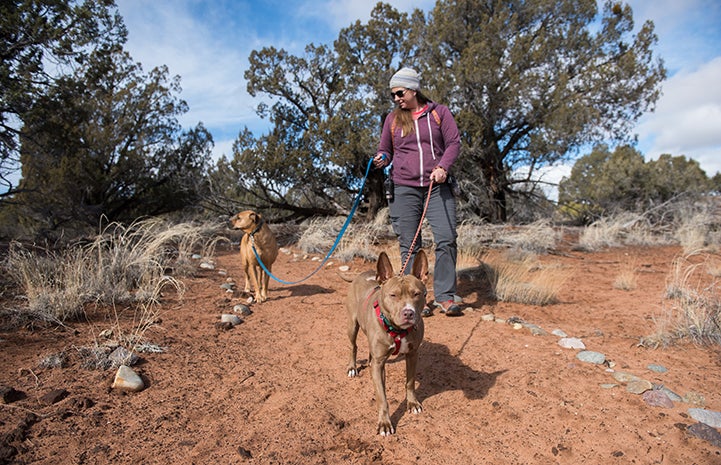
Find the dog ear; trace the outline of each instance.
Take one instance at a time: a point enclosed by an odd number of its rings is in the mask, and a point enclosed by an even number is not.
[[[390,260],[388,256],[385,252],[381,252],[378,259],[377,264],[377,269],[376,280],[381,284],[385,282],[392,277],[394,273]]]
[[[424,251],[420,250],[415,256],[413,265],[411,273],[425,284],[427,280],[428,274],[428,260],[426,255]]]

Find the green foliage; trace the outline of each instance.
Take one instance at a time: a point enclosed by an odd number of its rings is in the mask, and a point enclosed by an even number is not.
[[[632,36],[633,22],[631,8],[607,3],[599,16],[595,0],[520,0],[504,2],[488,2],[476,0],[440,0],[430,15],[415,60],[423,72],[424,80],[434,89],[438,99],[448,102],[456,114],[463,138],[463,151],[460,159],[462,175],[475,179],[481,174],[483,180],[469,194],[488,200],[477,205],[490,211],[477,211],[495,221],[507,219],[507,197],[515,192],[514,184],[528,181],[536,169],[564,160],[585,144],[610,138],[626,140],[634,123],[658,98],[665,71],[660,60],[654,58],[651,47],[656,43],[652,22],[646,23]],[[526,180],[513,180],[509,174],[522,167],[530,174]]]
[[[612,153],[606,145],[596,146],[588,155],[580,157],[575,163],[569,177],[563,179],[559,186],[559,203],[572,212],[572,216],[584,222],[589,222],[601,216],[614,214],[621,211],[640,212],[649,209],[683,195],[694,197],[711,192],[712,184],[697,162],[681,156],[662,155],[658,160],[645,162],[642,154],[629,146],[619,146]]]
[[[412,66],[421,71],[424,89],[433,100],[448,104],[456,117],[464,142],[456,171],[466,192],[464,208],[495,221],[506,221],[513,196],[540,197],[534,177],[539,169],[570,158],[583,145],[609,139],[627,140],[637,119],[657,101],[666,70],[651,50],[657,41],[652,22],[647,22],[634,34],[631,8],[607,3],[600,13],[595,0],[517,0],[498,2],[475,0],[439,0],[429,15],[417,10],[408,16],[381,2],[375,7],[367,24],[357,22],[341,31],[332,48],[309,45],[303,58],[271,47],[252,52],[247,76],[249,93],[278,99],[272,106],[261,105],[257,112],[275,124],[274,129],[255,143],[241,140],[242,149],[233,153],[244,195],[238,201],[292,211],[294,215],[331,210],[338,213],[347,208],[353,190],[377,144],[382,119],[393,107],[387,96],[389,78],[400,66]],[[368,196],[371,212],[382,206],[380,173],[374,173],[369,181]],[[264,192],[259,183],[279,182],[273,189]],[[520,169],[529,174],[522,180],[511,176]],[[256,185],[245,185],[255,173],[260,174]],[[269,177],[282,170],[281,182]]]
[[[97,51],[109,52],[125,41],[127,32],[115,8],[115,2],[111,0],[91,0],[83,1],[61,0],[3,0],[0,4],[0,94],[0,185],[3,192],[0,197],[11,197],[16,190],[8,176],[18,169],[20,142],[19,123],[38,97],[42,96],[58,75],[63,75],[63,69],[83,63],[92,52]],[[46,70],[46,66],[51,63],[55,69],[52,73]]]
[[[29,233],[46,235],[60,229],[80,232],[96,228],[102,216],[111,221],[130,221],[142,215],[156,215],[177,210],[193,202],[202,184],[202,176],[207,169],[212,141],[210,134],[201,125],[181,134],[176,116],[186,111],[188,106],[174,95],[179,89],[178,77],[170,81],[166,68],[157,68],[145,75],[138,64],[134,64],[125,52],[109,54],[92,54],[74,74],[60,79],[25,113],[21,156],[23,177],[19,185],[21,192],[14,196],[20,218]]]
[[[379,4],[374,10],[367,25],[357,22],[341,32],[333,47],[308,45],[303,56],[294,56],[283,50],[268,47],[251,53],[249,70],[245,74],[250,95],[264,94],[277,102],[259,105],[258,114],[269,119],[275,125],[270,132],[256,139],[247,130],[240,133],[233,150],[233,161],[224,160],[211,174],[213,190],[212,204],[217,208],[256,208],[274,212],[274,216],[291,219],[347,213],[360,185],[359,181],[366,171],[370,159],[375,152],[383,115],[392,109],[387,87],[404,40],[403,30],[408,23],[407,15],[401,14],[387,5]],[[366,197],[371,218],[382,206],[385,200],[382,194],[382,171],[371,171],[367,184]],[[231,169],[233,174],[226,177],[220,169]]]

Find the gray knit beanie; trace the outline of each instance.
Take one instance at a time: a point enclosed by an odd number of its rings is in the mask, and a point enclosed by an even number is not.
[[[408,68],[402,68],[397,72],[393,75],[390,81],[390,88],[401,87],[413,90],[420,90],[420,78],[418,73],[414,69]]]

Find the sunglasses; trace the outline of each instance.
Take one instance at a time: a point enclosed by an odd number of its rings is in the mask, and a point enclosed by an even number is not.
[[[401,99],[404,95],[408,90],[409,89],[402,89],[404,90],[400,90],[393,92],[391,92],[391,98],[393,99],[397,97]]]

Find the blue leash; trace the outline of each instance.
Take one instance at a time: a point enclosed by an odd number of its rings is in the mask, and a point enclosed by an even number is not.
[[[361,200],[364,186],[369,174],[373,161],[372,157],[369,162],[359,191],[349,215],[339,233],[333,245],[322,262],[319,265],[316,269],[303,279],[296,281],[285,281],[276,277],[270,272],[262,261],[254,245],[254,239],[252,235],[250,237],[250,244],[258,262],[262,268],[268,275],[268,276],[281,283],[291,285],[300,283],[308,279],[320,270],[324,264],[328,261],[330,257],[338,245],[348,226]]]

